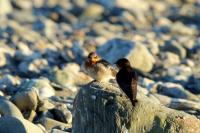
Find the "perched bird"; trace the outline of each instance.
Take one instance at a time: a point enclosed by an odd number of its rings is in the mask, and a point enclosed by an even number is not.
[[[112,65],[105,60],[101,59],[102,58],[95,53],[96,52],[91,52],[83,63],[82,66],[82,70],[87,74],[97,81],[102,82],[109,82],[110,79],[114,79],[116,75],[117,72],[116,71],[112,66]]]
[[[116,79],[119,86],[128,97],[131,101],[133,106],[135,106],[136,101],[137,102],[136,98],[137,92],[137,83],[138,79],[137,72],[131,67],[130,63],[127,59],[123,58],[121,59],[120,59],[115,63],[116,65],[119,69],[119,71],[116,76]]]

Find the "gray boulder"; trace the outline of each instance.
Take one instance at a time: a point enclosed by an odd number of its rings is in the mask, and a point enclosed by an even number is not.
[[[75,133],[79,132],[86,133],[115,133],[122,132],[139,133],[143,132],[144,133],[149,132],[153,133],[172,132],[200,132],[200,121],[196,117],[183,112],[170,109],[155,103],[143,94],[138,92],[138,102],[135,107],[132,107],[130,100],[120,92],[119,88],[113,84],[101,84],[97,82],[93,82],[81,88],[77,96],[74,103],[73,121],[73,125],[72,132]]]
[[[19,109],[11,102],[6,99],[2,97],[0,97],[0,115],[5,116],[11,116],[21,118],[23,118],[23,116]]]
[[[45,131],[44,131],[40,128],[27,120],[23,119],[24,118],[19,118],[8,116],[4,116],[0,118],[0,132],[3,133],[15,133],[13,132],[18,133],[45,133]]]
[[[106,59],[107,60],[111,63],[115,63],[119,58],[126,58],[130,60],[132,66],[144,72],[148,72],[152,69],[155,62],[155,60],[153,56],[143,44],[136,44],[133,42],[128,40],[118,39],[112,39],[97,49],[97,53],[102,56],[102,58]]]

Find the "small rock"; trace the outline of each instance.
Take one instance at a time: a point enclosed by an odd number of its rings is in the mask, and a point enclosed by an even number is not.
[[[31,89],[31,90],[20,92],[19,92],[12,97],[12,102],[22,111],[29,111],[33,110],[35,111],[38,105],[38,96],[36,90],[37,89]]]
[[[70,128],[70,125],[57,121],[46,117],[45,117],[41,119],[40,119],[39,123],[41,123],[45,128],[48,132],[50,132],[52,128],[58,128],[60,126],[67,127],[65,128]]]
[[[0,90],[4,91],[9,94],[12,94],[17,91],[17,87],[15,87],[21,83],[20,78],[16,76],[16,77],[12,75],[8,74],[6,75],[4,75],[0,80]]]
[[[200,77],[198,76],[193,75],[191,76],[190,76],[186,85],[187,89],[196,94],[196,93],[200,94]]]
[[[161,50],[166,52],[167,51],[171,52],[176,54],[182,59],[186,57],[186,51],[181,45],[174,41],[166,41],[165,44],[161,49]]]
[[[185,35],[197,35],[198,33],[197,29],[190,27],[189,27],[185,25],[179,21],[180,22],[176,22],[172,25],[171,30],[172,33],[180,34]]]
[[[88,76],[86,75],[82,72],[80,72],[80,66],[78,64],[74,63],[69,63],[61,70],[56,70],[52,73],[51,80],[56,83],[60,85],[64,88],[67,88],[73,90],[74,87],[75,89],[74,91],[76,91],[76,85],[82,85],[87,83],[91,81],[92,79]]]
[[[152,40],[149,40],[147,45],[146,46],[149,50],[151,53],[155,55],[159,53],[159,46],[157,42]]]
[[[192,69],[190,67],[183,65],[179,65],[181,66],[174,66],[167,69],[167,75],[170,76],[175,76],[179,75],[186,76],[190,76],[192,73]]]
[[[12,12],[13,9],[12,8],[10,0],[0,0],[0,10],[1,8],[0,12],[0,16],[4,16]]]
[[[57,25],[54,21],[47,19],[43,20],[43,21],[45,25],[44,34],[45,34],[47,38],[52,39],[54,39],[56,36],[56,34],[58,30],[57,29]]]
[[[0,67],[2,67],[6,65],[7,63],[7,61],[6,54],[1,52],[0,55]]]
[[[41,101],[40,102],[38,107],[38,111],[45,111],[55,108],[55,105],[50,102],[49,99],[45,99]]]
[[[100,19],[100,18],[104,11],[104,9],[101,5],[95,4],[92,4],[88,5],[85,9],[85,10],[82,15],[81,17],[84,21],[85,18],[85,20],[90,19]]]
[[[197,102],[191,101],[184,99],[175,98],[171,98],[167,96],[157,94],[153,94],[162,104],[170,108],[180,110],[195,110],[199,111],[200,109],[200,104]]]
[[[4,94],[1,90],[0,92],[0,97],[3,97],[4,95]]]
[[[175,98],[179,98],[191,100],[196,101],[200,100],[199,99],[197,96],[184,89],[183,86],[182,86],[179,84],[168,82],[166,83],[164,83],[158,84],[157,89],[157,93],[169,96]]]
[[[40,78],[38,79],[33,79],[26,81],[25,81],[20,85],[19,90],[20,92],[24,91],[33,90],[31,89],[36,89],[37,92],[40,100],[42,100],[55,95],[55,91],[51,85],[50,86],[50,81],[48,79],[44,78]]]
[[[96,2],[97,3],[101,4],[102,5],[106,8],[107,8],[107,10],[111,9],[115,6],[116,0],[108,0],[110,1],[104,0],[86,0],[92,3]]]
[[[25,119],[32,122],[37,115],[35,111],[33,110],[29,111],[31,110],[23,112],[23,114]]]
[[[173,53],[169,52],[166,52],[161,54],[161,59],[163,62],[163,64],[164,68],[168,68],[175,65],[178,65],[180,62],[179,56]]]
[[[21,9],[27,10],[32,8],[33,4],[31,1],[27,0],[12,0],[13,4],[17,7]]]
[[[62,106],[57,106],[57,107],[49,111],[54,115],[54,117],[55,119],[61,122],[68,123],[68,124],[72,122],[72,115],[70,111],[65,107],[67,106],[60,105]]]
[[[15,57],[14,55],[15,59],[15,60],[20,61],[24,60],[29,56],[34,56],[32,55],[33,53],[32,49],[31,51],[30,49],[27,44],[26,44],[22,42],[18,42],[17,49],[15,52]]]
[[[147,78],[139,78],[139,83],[138,84],[146,89],[151,92],[154,91],[157,86],[156,82]]]
[[[31,62],[27,61],[22,62],[19,66],[20,71],[27,74],[30,72],[39,73],[43,70],[47,69],[48,67],[48,61],[45,59],[36,59],[32,61]]]
[[[195,65],[194,61],[190,59],[184,59],[182,62],[182,64],[184,64],[190,67],[194,67]]]
[[[56,129],[52,129],[50,133],[69,133],[71,132],[67,132],[62,130]]]

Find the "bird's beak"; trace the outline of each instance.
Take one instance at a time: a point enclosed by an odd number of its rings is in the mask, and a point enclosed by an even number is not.
[[[92,63],[94,63],[94,64],[100,60],[101,58],[97,56],[91,59]]]

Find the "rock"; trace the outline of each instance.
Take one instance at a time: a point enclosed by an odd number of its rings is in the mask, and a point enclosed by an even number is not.
[[[166,52],[167,51],[177,54],[180,58],[180,59],[184,59],[186,56],[186,51],[181,45],[174,41],[166,41],[165,44],[161,49],[161,50]]]
[[[31,89],[31,90],[20,92],[19,92],[12,97],[12,102],[22,111],[29,111],[33,110],[35,111],[38,105],[39,99],[38,100],[38,95],[36,91],[38,90],[35,89]]]
[[[14,55],[15,59],[15,60],[19,61],[26,60],[27,57],[32,56],[34,55],[32,55],[33,53],[32,49],[31,51],[30,49],[27,44],[26,44],[22,42],[18,42],[17,49],[15,52],[15,57]]]
[[[12,0],[13,4],[17,7],[21,9],[27,10],[32,8],[33,4],[31,1],[27,0]]]
[[[189,77],[188,82],[186,85],[187,89],[192,92],[196,94],[196,93],[199,94],[200,94],[200,76],[197,76],[193,75]]]
[[[174,109],[181,110],[185,110],[183,111],[190,110],[194,110],[199,111],[200,109],[200,104],[197,102],[192,101],[184,99],[175,98],[171,98],[167,96],[157,94],[153,94],[160,102],[161,103],[167,107]]]
[[[24,118],[27,120],[32,122],[35,118],[37,115],[37,113],[33,110],[29,111],[31,110],[23,112]]]
[[[0,115],[5,116],[10,116],[14,117],[23,118],[23,116],[19,109],[11,102],[2,97],[0,97]]]
[[[45,133],[47,132],[44,126],[40,124],[34,124],[36,125]]]
[[[156,92],[160,94],[169,96],[175,98],[179,98],[191,100],[195,101],[199,101],[199,98],[197,96],[186,90],[179,84],[168,82],[164,83],[159,83],[156,89]]]
[[[143,87],[149,91],[152,91],[150,92],[154,91],[157,86],[157,83],[154,81],[150,79],[146,78],[139,78],[139,80],[138,84]]]
[[[178,43],[180,43],[188,52],[186,53],[190,54],[190,50],[191,50],[197,45],[197,41],[196,41],[195,37],[191,36],[180,36],[176,39],[178,39]]]
[[[44,131],[39,128],[39,127],[28,121],[22,118],[18,118],[9,116],[4,116],[0,118],[0,132],[3,133],[14,133],[12,132],[21,133],[33,133],[31,132],[40,133],[44,133]]]
[[[0,63],[0,67],[2,67],[6,65],[7,63],[7,61],[6,54],[1,52],[0,54],[0,58],[1,62]]]
[[[163,64],[164,68],[168,68],[175,65],[178,65],[180,62],[179,56],[173,53],[169,52],[164,52],[166,53],[161,54],[161,59],[163,62]]]
[[[69,132],[64,131],[57,129],[52,129],[50,133],[71,133]]]
[[[126,1],[116,0],[116,6],[121,8],[125,8],[125,9],[137,12],[138,11],[143,12],[144,11],[148,11],[149,6],[148,3],[144,2],[145,1],[135,0],[129,0],[128,4]],[[133,9],[132,6],[135,5],[138,4],[138,6]]]
[[[147,72],[151,71],[155,62],[155,59],[147,49],[146,47],[141,44],[134,44],[134,42],[126,40],[118,39],[114,39],[109,41],[102,46],[97,49],[98,54],[111,63],[115,63],[119,58],[124,58],[124,57],[128,58],[131,63],[132,66],[142,71]]]
[[[76,90],[76,85],[82,85],[90,82],[92,79],[88,76],[82,72],[80,72],[80,66],[78,64],[74,63],[69,63],[61,70],[58,69],[53,71],[51,78],[52,81],[64,88],[67,88],[71,90],[76,91],[77,89]]]
[[[12,10],[13,10],[11,5],[10,0],[0,0],[0,7],[1,11],[0,12],[0,16],[3,16],[8,14],[12,12]]]
[[[108,10],[112,9],[115,5],[116,1],[117,0],[108,0],[110,1],[104,0],[86,0],[92,3],[94,2],[98,3],[102,5]]]
[[[85,20],[92,19],[90,20],[95,19],[100,19],[102,14],[103,14],[104,10],[104,9],[101,5],[95,4],[91,4],[87,6],[84,11],[81,17],[84,21]]]
[[[4,95],[4,94],[1,90],[0,92],[0,97],[3,97]]]
[[[191,67],[189,67],[184,65],[180,65],[178,66],[174,66],[167,69],[167,75],[170,76],[178,76],[176,75],[190,76],[192,74],[192,70]]]
[[[5,74],[7,75],[3,75],[3,76],[0,80],[0,90],[4,91],[9,94],[12,94],[16,92],[17,91],[17,87],[15,87],[21,83],[19,82],[21,82],[19,77],[18,76],[14,76],[9,74]]]
[[[148,132],[200,132],[200,121],[196,117],[183,112],[170,109],[155,103],[141,93],[138,93],[138,102],[134,108],[132,107],[131,103],[124,95],[120,95],[119,89],[113,85],[107,84],[101,84],[97,82],[92,82],[81,89],[77,95],[74,103],[73,122],[72,133],[80,132],[84,132],[82,133],[91,132],[99,133],[102,132]]]
[[[56,34],[58,30],[57,29],[57,24],[53,21],[49,19],[44,19],[43,22],[45,23],[45,27],[44,32],[45,36],[50,39],[55,39]]]
[[[195,28],[189,27],[180,22],[176,22],[172,25],[171,26],[171,32],[173,33],[185,35],[192,35],[190,36],[194,35],[197,35],[198,33],[198,32]]]
[[[37,59],[30,61],[26,61],[22,62],[19,66],[20,71],[27,74],[27,73],[31,72],[35,73],[39,73],[43,70],[47,69],[48,67],[48,61],[45,59]]]
[[[121,31],[122,33],[123,27],[119,25],[119,26],[108,23],[93,23],[95,24],[91,25],[91,28],[92,32],[95,32],[93,33],[99,36],[102,36],[108,40],[111,39],[115,38],[117,35],[117,37],[121,35],[119,35],[120,33]]]
[[[40,102],[38,107],[38,111],[45,111],[55,108],[55,105],[48,100],[50,99],[45,99],[41,101]]]
[[[194,67],[195,65],[194,61],[190,59],[184,59],[183,61],[182,59],[182,64],[186,65],[190,67]]]
[[[40,100],[42,100],[55,95],[55,91],[51,85],[50,86],[50,81],[48,79],[44,78],[41,78],[37,79],[33,79],[25,81],[20,85],[19,90],[20,92],[24,91],[33,90],[31,89],[36,89],[37,92]]]
[[[148,43],[148,45],[146,45],[150,52],[155,55],[159,53],[159,46],[157,42],[153,40],[149,40]]]
[[[58,128],[60,126],[67,128],[68,128],[72,127],[68,124],[63,123],[52,119],[51,118],[43,117],[43,118],[39,120],[39,124],[40,122],[45,128],[48,132],[50,132],[52,128]]]
[[[57,107],[49,111],[54,115],[55,120],[57,120],[64,123],[68,123],[68,124],[72,122],[72,115],[70,111],[68,110],[66,106],[62,105],[59,106],[55,106]]]

